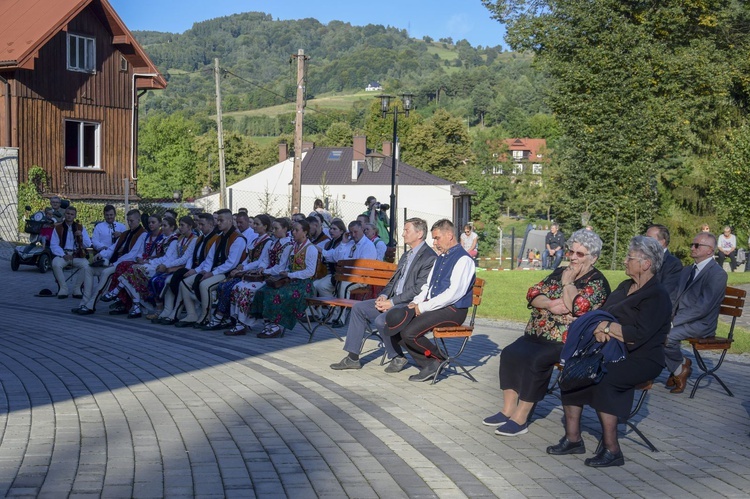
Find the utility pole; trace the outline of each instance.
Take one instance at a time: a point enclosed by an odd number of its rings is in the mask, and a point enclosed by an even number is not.
[[[299,49],[297,55],[292,55],[292,57],[297,59],[297,81],[296,104],[294,147],[294,160],[292,190],[292,213],[296,213],[301,211],[301,169],[302,155],[303,119],[305,103],[304,100],[306,80],[305,71],[305,64],[308,58],[304,54],[304,49]]]
[[[226,192],[226,179],[225,164],[224,143],[222,117],[222,103],[220,83],[221,78],[219,64],[219,59],[215,57],[215,65],[214,69],[216,94],[217,122],[218,142],[219,160],[220,182],[220,191],[219,200],[220,208],[223,209],[227,207]]]

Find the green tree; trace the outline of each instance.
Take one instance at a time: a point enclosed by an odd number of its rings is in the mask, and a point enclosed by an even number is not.
[[[179,114],[166,115],[162,114],[152,114],[142,126],[139,134],[138,163],[138,194],[145,198],[172,198],[173,191],[182,190],[184,198],[195,196],[198,192],[195,182],[196,156],[194,142],[196,124]]]
[[[731,226],[744,232],[750,229],[750,166],[750,125],[744,125],[728,133],[728,147],[713,169],[716,183],[711,195],[720,222]]]
[[[462,179],[465,165],[472,160],[471,143],[466,129],[461,119],[453,116],[443,109],[438,109],[430,120],[415,126],[408,138],[408,142],[404,141],[403,161],[440,177],[454,181]]]
[[[483,128],[485,124],[484,120],[485,114],[489,109],[495,94],[487,82],[482,82],[481,84],[475,87],[471,94],[472,105],[474,114],[479,116],[481,125]]]
[[[559,122],[562,136],[556,147],[559,172],[553,179],[559,195],[559,212],[573,221],[586,206],[596,201],[607,218],[618,212],[621,225],[639,231],[667,207],[659,203],[659,184],[666,177],[679,185],[681,176],[692,174],[685,166],[698,164],[690,158],[715,154],[722,149],[721,131],[747,109],[749,88],[740,68],[747,65],[748,29],[748,10],[737,2],[718,0],[666,0],[656,3],[607,0],[482,0],[496,18],[507,24],[507,40],[514,49],[535,51],[537,64],[551,78],[547,102]],[[614,228],[610,225],[598,227],[606,238],[611,239]]]

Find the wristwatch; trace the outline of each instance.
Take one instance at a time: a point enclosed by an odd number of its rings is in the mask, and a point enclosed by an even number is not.
[[[609,335],[610,333],[610,326],[611,322],[607,322],[607,323],[603,331],[605,334]]]

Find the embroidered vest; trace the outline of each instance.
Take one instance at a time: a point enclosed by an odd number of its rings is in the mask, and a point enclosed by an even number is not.
[[[452,247],[446,253],[439,255],[435,261],[431,279],[429,284],[430,296],[436,296],[449,288],[453,269],[460,258],[469,255],[460,244]],[[472,297],[474,278],[472,278],[471,284],[466,292],[458,301],[453,304],[456,308],[469,308],[472,304]]]

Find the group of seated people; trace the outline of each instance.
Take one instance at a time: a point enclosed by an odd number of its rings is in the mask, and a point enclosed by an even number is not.
[[[163,216],[142,214],[136,209],[126,214],[126,226],[116,222],[116,209],[108,204],[104,210],[104,221],[96,225],[91,239],[84,226],[76,223],[76,207],[68,206],[64,212],[64,220],[55,226],[51,244],[54,274],[59,286],[58,298],[67,298],[69,289],[62,269],[73,267],[82,271],[74,281],[73,296],[82,300],[72,312],[82,316],[94,314],[97,301],[111,303],[109,313],[113,315],[125,314],[134,319],[146,315],[153,323],[224,331],[229,336],[243,335],[256,325],[263,324],[259,338],[281,337],[285,330],[293,328],[306,312],[306,298],[316,296],[348,297],[353,287],[336,285],[334,275],[336,261],[353,258],[384,259],[387,248],[367,213],[346,225],[341,219],[333,218],[328,222],[318,208],[308,216],[298,213],[288,219],[262,214],[252,217],[244,210],[234,214],[228,209],[179,218],[172,211]],[[339,328],[347,318],[338,316],[332,325]],[[87,257],[86,248],[93,248],[93,258]],[[183,307],[186,315],[177,317]]]
[[[352,287],[335,285],[333,270],[337,261],[356,258],[382,260],[386,251],[367,215],[346,225],[338,218],[327,223],[317,211],[306,217],[300,213],[289,219],[222,210],[197,216],[197,231],[192,217],[150,216],[145,230],[138,209],[126,213],[127,228],[115,225],[113,206],[105,208],[105,222],[97,226],[91,241],[83,227],[75,223],[75,207],[69,205],[52,236],[55,276],[68,264],[83,270],[81,303],[72,313],[92,315],[98,294],[104,302],[114,302],[110,313],[140,318],[142,303],[149,303],[156,311],[147,316],[153,323],[224,331],[227,336],[243,335],[261,323],[260,338],[275,338],[294,327],[308,312],[306,298],[316,296],[347,296]],[[670,372],[665,386],[675,395],[683,392],[692,371],[690,359],[684,358],[679,344],[687,338],[714,336],[728,277],[713,258],[718,239],[708,231],[697,234],[690,247],[694,264],[684,267],[669,251],[670,233],[664,225],[651,225],[645,235],[632,237],[624,263],[627,279],[612,291],[606,278],[595,266],[603,248],[601,238],[590,228],[578,230],[567,241],[570,264],[557,269],[526,292],[531,315],[523,336],[502,350],[499,375],[503,409],[482,421],[503,436],[517,436],[528,432],[528,420],[536,404],[546,395],[554,368],[571,355],[579,338],[587,337],[604,344],[611,342],[620,355],[606,359],[606,372],[600,382],[577,390],[561,390],[565,435],[546,451],[554,455],[581,454],[586,451],[579,427],[584,404],[595,408],[602,427],[603,443],[600,453],[584,462],[587,466],[605,467],[625,464],[617,436],[617,420],[629,416],[636,387],[659,376],[664,366]],[[426,245],[427,223],[416,217],[405,221],[402,237],[409,250],[402,255],[393,277],[377,297],[354,304],[349,321],[340,316],[336,325],[347,326],[344,359],[330,366],[334,370],[361,369],[360,349],[368,326],[380,332],[389,361],[385,372],[396,373],[408,366],[405,349],[420,369],[410,381],[432,380],[444,358],[434,343],[425,336],[432,328],[461,325],[471,305],[475,273],[474,261],[460,243],[452,222],[440,219],[430,230],[434,246]],[[98,250],[91,265],[81,250],[90,245]],[[183,319],[176,315],[181,304],[187,312]],[[216,290],[216,303],[212,312],[211,289]],[[61,282],[59,296],[68,295]]]
[[[504,436],[517,436],[528,432],[528,420],[536,404],[544,398],[556,365],[570,358],[577,348],[579,340],[586,339],[611,346],[612,357],[605,356],[605,373],[599,382],[579,389],[561,390],[564,418],[564,435],[557,444],[547,447],[547,453],[554,455],[583,454],[585,450],[580,428],[583,406],[588,405],[596,410],[602,429],[602,447],[596,456],[585,460],[585,465],[593,467],[619,466],[625,464],[617,436],[618,420],[628,417],[633,403],[635,388],[658,377],[664,367],[670,372],[665,386],[675,395],[683,392],[691,372],[691,360],[683,357],[680,344],[683,339],[715,336],[720,305],[725,295],[727,276],[713,258],[718,240],[713,234],[702,232],[695,236],[690,248],[694,264],[683,268],[681,262],[668,251],[669,231],[664,225],[651,225],[645,235],[632,237],[624,263],[627,279],[612,292],[606,278],[595,266],[602,250],[602,241],[592,230],[584,229],[575,232],[568,241],[570,265],[555,269],[551,274],[528,290],[527,295],[531,316],[523,336],[502,350],[499,373],[503,402],[500,412],[484,419],[483,424],[497,428],[494,433]]]

